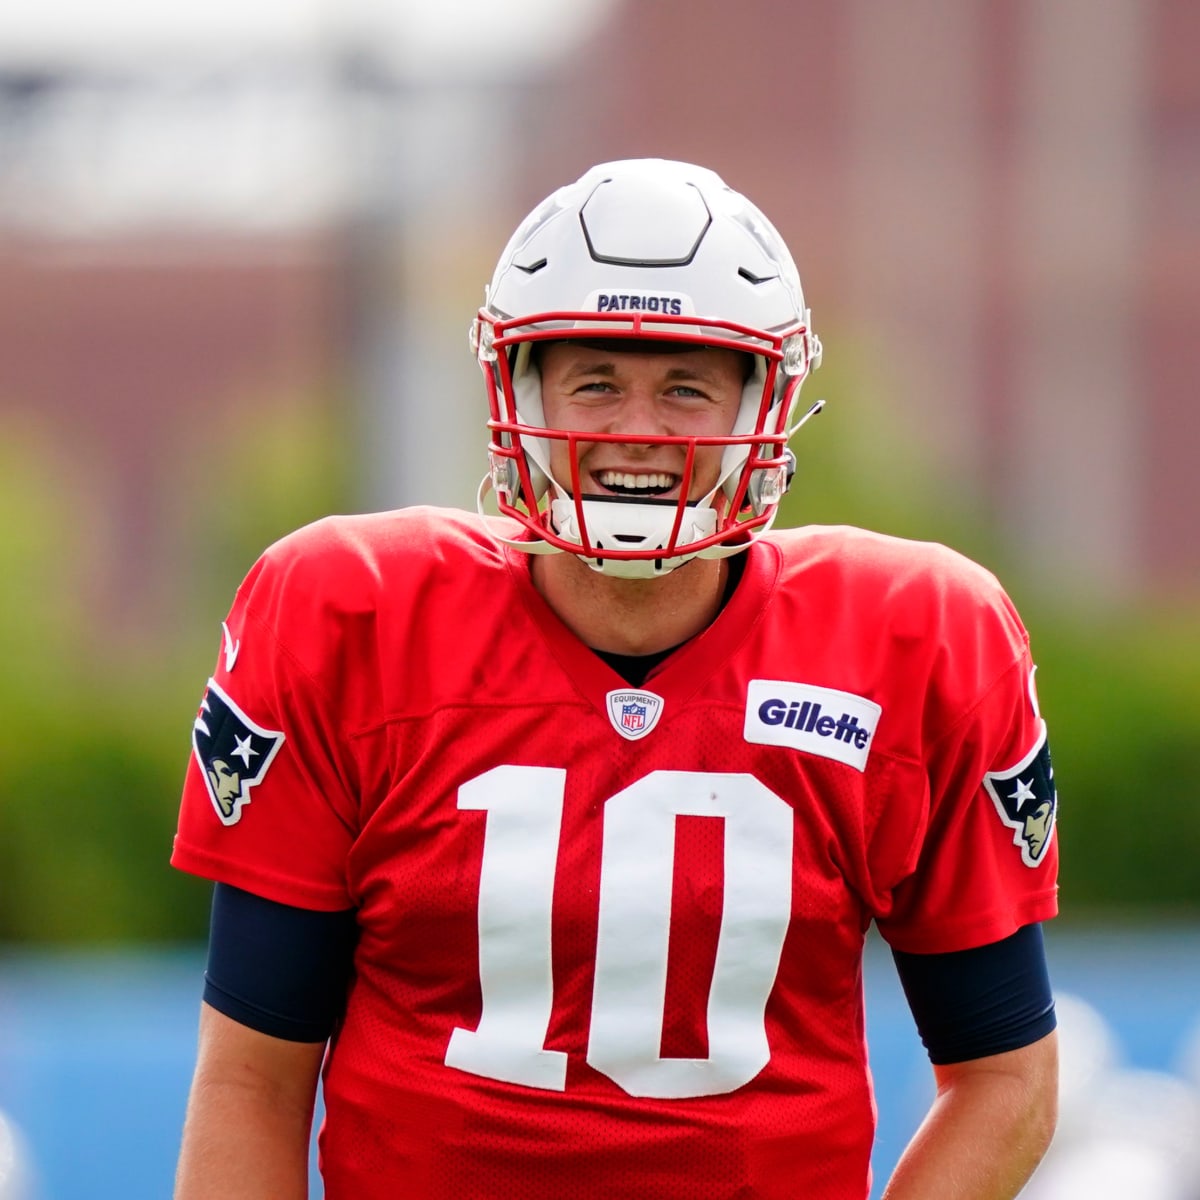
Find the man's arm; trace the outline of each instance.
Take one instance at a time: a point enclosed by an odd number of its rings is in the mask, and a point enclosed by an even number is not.
[[[176,1181],[175,1200],[307,1200],[309,1144],[317,1081],[326,1043],[294,1042],[259,1033],[202,1003],[197,1062],[189,1100]]]
[[[1057,1118],[1058,1082],[1058,1033],[1052,1033],[1020,1049],[953,1064],[933,1066],[938,1092],[928,1114],[902,1156],[885,1191],[883,1200],[1014,1200],[1050,1145]]]

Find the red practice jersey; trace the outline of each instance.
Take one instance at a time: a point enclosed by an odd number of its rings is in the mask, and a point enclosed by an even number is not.
[[[837,527],[776,532],[747,550],[743,579],[715,622],[632,688],[567,630],[532,587],[527,557],[497,544],[477,517],[428,509],[319,521],[271,547],[240,587],[198,718],[173,859],[178,867],[285,903],[320,910],[356,909],[361,930],[346,1013],[326,1059],[321,1160],[329,1200],[790,1198],[860,1200],[867,1195],[874,1112],[866,1058],[861,969],[864,934],[872,919],[896,949],[947,952],[994,942],[1056,913],[1055,799],[1024,628],[993,576],[948,549]]]

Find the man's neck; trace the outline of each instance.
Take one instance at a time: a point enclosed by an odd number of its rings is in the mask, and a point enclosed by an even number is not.
[[[567,553],[535,557],[531,564],[533,584],[553,611],[578,638],[593,649],[628,655],[650,654],[682,643],[705,629],[721,610],[728,569],[724,560],[694,559],[659,579],[629,580],[598,574],[574,555]]]

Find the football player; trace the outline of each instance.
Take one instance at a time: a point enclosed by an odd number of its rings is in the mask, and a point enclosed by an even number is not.
[[[196,1070],[178,1171],[177,1198],[305,1198],[309,1134],[319,1073],[325,1106],[319,1164],[329,1200],[866,1198],[875,1114],[864,1037],[861,954],[872,922],[889,942],[936,1078],[936,1099],[888,1185],[888,1200],[1002,1200],[1016,1195],[1046,1149],[1055,1122],[1057,1034],[1039,924],[1056,913],[1056,797],[1026,631],[995,578],[949,549],[843,528],[770,529],[796,464],[787,443],[807,414],[799,393],[822,355],[791,256],[765,215],[708,169],[641,159],[600,165],[535,208],[505,248],[470,335],[490,403],[490,516],[424,508],[319,521],[270,547],[238,590],[195,726],[173,863],[216,882]]]

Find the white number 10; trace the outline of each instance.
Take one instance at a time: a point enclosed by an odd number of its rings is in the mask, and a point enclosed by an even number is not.
[[[751,775],[654,771],[609,799],[604,807],[598,937],[587,1062],[634,1097],[679,1098],[727,1093],[750,1081],[769,1061],[764,1012],[776,975],[791,912],[792,809]],[[487,812],[479,894],[479,969],[483,1009],[477,1030],[454,1029],[445,1057],[446,1064],[485,1077],[552,1090],[565,1089],[567,1054],[544,1048],[553,1002],[551,918],[566,773],[558,768],[498,766],[459,788],[458,807]],[[677,815],[724,819],[724,904],[707,1007],[708,1058],[663,1058],[660,1051],[664,1018]]]

